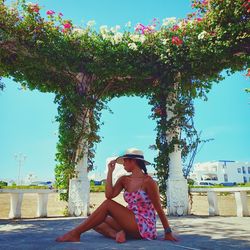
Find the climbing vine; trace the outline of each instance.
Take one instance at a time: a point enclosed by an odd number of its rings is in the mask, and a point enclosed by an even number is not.
[[[162,21],[154,18],[149,25],[137,24],[134,28],[129,22],[122,33],[119,26],[113,27],[101,26],[99,30],[95,29],[92,20],[82,27],[75,26],[71,20],[65,19],[62,13],[56,13],[52,10],[45,10],[38,5],[21,0],[12,6],[7,5],[3,0],[0,3],[0,76],[12,78],[31,90],[37,89],[43,92],[55,92],[55,102],[58,106],[59,138],[56,157],[58,163],[55,171],[58,188],[68,188],[68,180],[77,174],[73,171],[79,159],[87,147],[90,169],[93,165],[94,153],[94,145],[100,141],[98,134],[101,110],[107,107],[107,102],[115,97],[135,95],[147,97],[152,107],[152,118],[156,120],[157,139],[153,148],[157,149],[159,153],[155,160],[155,166],[160,183],[161,193],[165,195],[166,179],[168,174],[169,154],[177,143],[183,150],[183,157],[188,152],[190,147],[184,138],[174,137],[172,141],[167,141],[166,131],[174,131],[176,127],[180,127],[188,137],[196,131],[189,122],[194,113],[192,99],[199,97],[204,98],[214,82],[219,82],[222,78],[221,72],[225,70],[229,74],[239,71],[246,70],[249,66],[249,42],[250,38],[249,25],[250,4],[248,0],[199,0],[192,1],[193,12],[183,19],[167,18]],[[167,110],[170,106],[175,115],[173,119],[169,119]],[[0,82],[0,89],[5,86]],[[67,199],[67,194],[63,197]]]

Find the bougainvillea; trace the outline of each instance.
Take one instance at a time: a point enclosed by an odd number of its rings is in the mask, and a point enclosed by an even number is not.
[[[63,13],[56,13],[52,10],[44,10],[37,4],[27,3],[23,0],[11,7],[6,5],[3,0],[0,7],[0,76],[12,78],[26,87],[44,92],[55,92],[55,101],[58,105],[59,139],[56,157],[58,164],[56,168],[56,175],[58,186],[62,188],[68,185],[68,179],[75,175],[74,168],[85,147],[88,147],[90,168],[94,155],[94,144],[100,140],[97,134],[99,127],[100,113],[108,101],[114,97],[134,95],[147,97],[152,107],[152,118],[157,121],[157,133],[156,144],[152,147],[158,150],[159,154],[154,161],[161,187],[161,192],[165,195],[165,188],[168,171],[169,154],[173,148],[173,144],[178,144],[187,152],[189,146],[183,138],[174,137],[171,142],[166,139],[166,131],[174,131],[176,127],[180,127],[187,136],[195,132],[194,128],[189,124],[189,118],[194,114],[192,99],[197,97],[204,98],[214,82],[222,80],[221,70],[226,70],[228,74],[241,70],[246,70],[249,66],[249,0],[214,0],[192,1],[194,12],[189,14],[184,19],[166,18],[161,22],[155,18],[149,25],[137,24],[134,30],[129,22],[122,33],[119,26],[113,27],[101,26],[99,31],[93,28],[94,21],[89,21],[85,27],[76,27],[71,20],[63,19]],[[169,120],[166,107],[171,107],[176,116]],[[81,146],[79,152],[79,146],[83,141],[88,142]],[[0,83],[0,89],[4,85]]]

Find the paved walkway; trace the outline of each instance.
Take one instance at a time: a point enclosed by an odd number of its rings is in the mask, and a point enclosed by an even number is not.
[[[93,249],[98,250],[105,249],[109,250],[120,249],[128,250],[126,249],[154,250],[158,249],[177,250],[186,249],[195,250],[199,249],[210,250],[236,249],[245,250],[250,249],[250,217],[239,218],[237,217],[206,217],[189,216],[185,217],[170,217],[169,220],[175,232],[179,234],[180,241],[176,243],[161,240],[163,234],[163,230],[160,223],[157,224],[159,239],[151,241],[143,240],[129,240],[123,244],[119,244],[108,238],[102,236],[92,230],[86,233],[81,236],[81,242],[77,243],[59,243],[55,242],[55,238],[80,223],[85,218],[58,218],[11,220],[0,220],[0,249],[9,250],[9,249],[26,250],[34,249],[35,250],[57,249],[78,250]]]

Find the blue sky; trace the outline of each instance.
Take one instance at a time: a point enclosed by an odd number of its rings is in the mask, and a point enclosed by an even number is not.
[[[0,92],[0,115],[1,119],[0,132],[0,179],[16,179],[18,175],[18,164],[13,155],[21,153],[27,156],[21,170],[21,176],[25,177],[29,173],[35,174],[39,180],[54,179],[54,171],[58,124],[54,120],[57,113],[57,107],[53,102],[54,95],[50,93],[41,93],[37,91],[21,90],[18,84],[9,79],[4,79],[6,86],[4,91]],[[211,91],[208,95],[208,101],[195,100],[195,107],[196,111],[195,122],[197,130],[202,132],[202,139],[214,138],[214,140],[205,144],[196,157],[195,162],[218,160],[227,160],[250,161],[250,95],[243,90],[249,86],[249,79],[245,77],[246,72],[238,72],[218,84],[215,83]],[[62,12],[67,19],[72,19],[74,24],[82,25],[90,20],[96,20],[96,27],[103,25],[114,26],[118,24],[122,27],[130,20],[134,25],[139,22],[147,25],[155,17],[161,19],[171,17],[183,18],[192,11],[190,0],[177,0],[173,1],[159,0],[152,1],[134,0],[118,1],[112,0],[100,1],[102,0],[88,1],[44,0],[36,2],[45,7],[41,10],[42,14],[51,9],[57,12]],[[129,147],[138,147],[145,151],[145,157],[152,162],[156,152],[149,150],[148,146],[154,144],[155,136],[155,122],[148,118],[151,109],[146,99],[135,97],[124,97],[110,101],[109,106],[113,112],[103,111],[102,118],[104,124],[101,128],[99,133],[103,138],[101,143],[97,145],[95,162],[97,167],[96,172],[103,175],[106,158],[118,154]]]

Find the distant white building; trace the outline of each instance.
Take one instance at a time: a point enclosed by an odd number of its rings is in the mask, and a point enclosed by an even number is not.
[[[226,183],[230,183],[234,182],[239,183],[243,183],[250,182],[250,162],[243,162],[224,160],[218,160],[220,161],[208,162],[194,164],[194,168],[190,175],[190,178],[199,183],[200,182],[207,182],[215,184]]]

